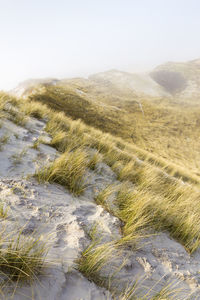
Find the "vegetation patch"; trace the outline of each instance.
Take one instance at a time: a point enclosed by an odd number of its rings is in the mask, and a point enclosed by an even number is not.
[[[35,175],[39,182],[54,182],[65,186],[68,190],[76,195],[80,195],[84,191],[85,185],[85,179],[86,171],[88,163],[88,157],[87,153],[80,149],[73,151],[67,151],[58,158],[50,165],[38,171]]]

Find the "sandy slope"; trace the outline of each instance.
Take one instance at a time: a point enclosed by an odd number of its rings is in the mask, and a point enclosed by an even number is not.
[[[98,233],[102,238],[102,243],[116,239],[120,237],[120,221],[94,202],[94,195],[109,184],[116,182],[115,175],[107,165],[100,163],[95,172],[88,171],[87,182],[87,188],[82,196],[77,198],[73,196],[61,186],[49,184],[45,185],[38,184],[32,177],[24,177],[34,173],[37,168],[45,165],[59,155],[52,147],[42,144],[36,149],[31,148],[36,139],[42,136],[46,142],[51,139],[44,131],[45,123],[31,118],[24,129],[7,120],[2,120],[2,126],[0,130],[0,137],[8,135],[9,139],[7,144],[1,146],[0,157],[0,199],[6,203],[10,208],[8,219],[1,221],[1,226],[6,226],[7,230],[12,230],[16,223],[23,227],[23,235],[27,235],[39,233],[44,235],[45,240],[47,236],[50,247],[46,260],[53,262],[35,282],[30,286],[19,286],[13,299],[7,289],[5,299],[24,300],[22,299],[75,300],[112,299],[111,293],[91,282],[76,270],[75,260],[79,257],[81,253],[91,242],[88,233],[93,225],[98,223]],[[191,257],[180,244],[170,238],[167,233],[161,233],[144,240],[138,249],[134,252],[129,248],[122,250],[119,257],[112,260],[102,271],[102,275],[112,274],[126,258],[124,265],[117,274],[115,281],[118,287],[122,288],[140,278],[140,286],[136,291],[144,294],[149,288],[153,287],[146,299],[160,290],[164,283],[172,282],[180,290],[175,299],[186,299],[191,295],[191,299],[200,299],[200,252],[198,251]]]

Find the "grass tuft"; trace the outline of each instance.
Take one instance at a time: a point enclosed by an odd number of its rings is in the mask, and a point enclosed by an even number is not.
[[[96,166],[101,160],[101,156],[99,152],[95,152],[90,158],[88,163],[88,167],[92,170],[95,170]]]
[[[6,207],[4,203],[1,201],[0,202],[0,218],[5,219],[6,219],[8,215],[9,207]]]
[[[24,280],[28,281],[36,279],[36,277],[41,271],[44,265],[44,260],[47,253],[47,248],[40,238],[28,237],[23,236],[20,231],[18,234],[11,233],[7,235],[2,231],[0,235],[0,271],[5,277],[7,281],[8,277],[10,281],[19,281]]]
[[[67,151],[58,158],[55,161],[45,168],[36,172],[35,176],[39,182],[54,182],[65,186],[68,190],[76,195],[80,195],[84,191],[85,185],[84,181],[85,181],[86,170],[88,163],[88,158],[87,154],[84,150],[78,149],[72,152]]]
[[[100,205],[105,208],[105,209],[109,211],[110,210],[109,207],[108,201],[107,201],[110,196],[115,192],[116,188],[116,186],[112,184],[109,185],[104,189],[98,193],[98,194],[95,198],[95,202],[99,205]]]
[[[88,248],[82,252],[81,256],[77,261],[77,268],[83,275],[97,284],[97,285],[102,286],[108,286],[108,278],[101,275],[101,271],[105,266],[109,264],[113,258],[117,256],[117,251],[114,243],[113,242],[109,242],[105,244],[100,245],[96,246],[96,242],[92,242]]]
[[[7,144],[9,140],[9,136],[7,135],[3,135],[5,136],[0,137],[0,150],[2,150],[3,146]]]

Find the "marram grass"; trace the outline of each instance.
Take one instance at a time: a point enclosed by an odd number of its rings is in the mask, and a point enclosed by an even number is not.
[[[88,166],[90,169],[94,171],[98,163],[101,162],[102,159],[100,153],[98,152],[96,152],[92,154],[89,159]]]
[[[76,195],[80,195],[84,191],[85,185],[85,180],[86,170],[88,162],[88,155],[84,150],[78,149],[74,151],[67,151],[58,158],[48,166],[42,169],[37,171],[35,175],[39,182],[48,182],[52,183],[52,182],[60,184],[66,187],[68,190]]]
[[[102,286],[107,286],[108,284],[108,278],[101,275],[101,272],[104,267],[110,263],[112,259],[118,255],[119,255],[115,246],[115,242],[109,242],[105,244],[97,245],[96,246],[96,242],[93,242],[81,253],[81,257],[76,261],[77,267],[77,268],[83,275],[97,284],[97,285]]]
[[[109,185],[104,189],[99,192],[95,198],[95,201],[97,204],[102,206],[108,210],[109,210],[107,201],[110,196],[115,192],[116,188],[116,186],[111,184]]]
[[[0,271],[3,275],[6,281],[18,281],[23,280],[28,281],[35,280],[40,273],[41,273],[45,263],[45,259],[48,249],[46,243],[39,237],[30,236],[28,237],[22,235],[20,230],[17,232],[6,233],[3,229],[0,235]]]

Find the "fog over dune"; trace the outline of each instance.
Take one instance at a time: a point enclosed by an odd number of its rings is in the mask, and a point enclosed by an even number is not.
[[[199,13],[200,9],[200,4],[198,0],[187,1],[178,0],[174,1],[146,0],[136,1],[128,0],[124,1],[120,0],[100,1],[84,0],[66,1],[62,0],[56,1],[27,1],[23,0],[17,1],[9,0],[0,3],[0,28],[1,38],[0,61],[0,89],[11,89],[20,82],[30,78],[44,78],[48,77],[59,78],[84,77],[111,69],[116,69],[132,73],[148,71],[159,65],[169,61],[187,61],[200,57],[200,42],[198,38],[200,25]]]

